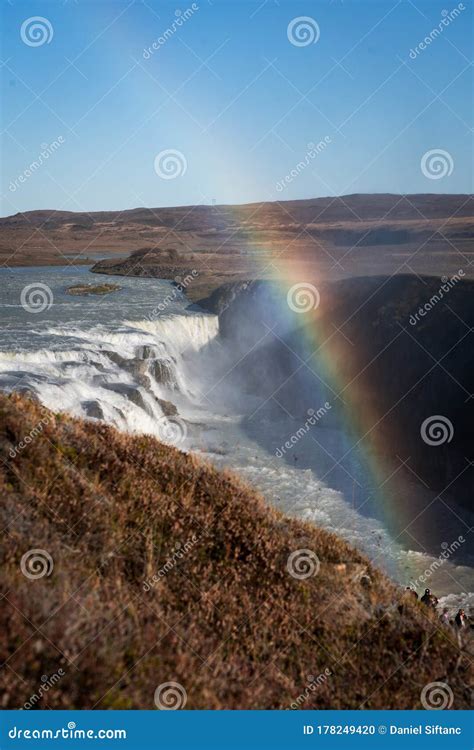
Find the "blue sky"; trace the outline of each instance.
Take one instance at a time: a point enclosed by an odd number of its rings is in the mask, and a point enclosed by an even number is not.
[[[472,7],[469,3],[380,0],[358,2],[347,0],[240,2],[229,0],[199,0],[180,26],[172,23],[194,5],[190,2],[70,0],[22,2],[2,0],[1,215],[39,208],[86,211],[211,203],[241,203],[262,200],[285,200],[361,192],[472,192]],[[428,178],[419,165],[424,154],[440,149],[448,154],[448,173],[439,179]],[[168,148],[179,152],[180,176],[165,180],[155,169],[155,156]],[[299,47],[289,41],[288,25],[298,17],[308,17],[315,41]],[[33,47],[22,39],[21,26],[34,16],[44,17],[45,43]],[[459,11],[422,50],[419,45],[454,8]],[[48,143],[62,140],[32,173],[29,167]],[[309,145],[326,139],[325,147],[308,157]],[[158,50],[151,48],[162,37]],[[292,173],[298,163],[305,166]]]

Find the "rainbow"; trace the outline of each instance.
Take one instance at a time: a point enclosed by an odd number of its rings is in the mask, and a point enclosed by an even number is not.
[[[389,462],[384,445],[376,428],[381,421],[381,416],[374,407],[372,398],[361,398],[361,385],[356,376],[350,379],[343,375],[341,364],[350,357],[359,374],[368,365],[363,359],[363,353],[354,351],[351,344],[341,331],[329,325],[324,313],[327,301],[324,296],[329,293],[329,285],[318,281],[314,263],[309,264],[304,260],[293,255],[290,260],[275,252],[271,253],[271,263],[267,260],[268,244],[260,243],[263,250],[260,266],[263,277],[272,279],[280,291],[281,307],[288,319],[299,330],[308,349],[317,362],[318,374],[328,390],[332,402],[337,408],[341,423],[345,448],[335,462],[335,467],[341,462],[347,474],[353,474],[352,466],[358,475],[353,477],[351,492],[344,491],[346,501],[357,511],[378,517],[396,542],[413,518],[413,507],[400,502],[407,488],[398,467]],[[408,582],[416,577],[416,570],[405,555],[395,571],[392,567],[390,573],[401,582]],[[376,564],[384,560],[384,549],[380,548],[380,558],[373,560]],[[330,473],[326,478],[328,485],[332,487]]]

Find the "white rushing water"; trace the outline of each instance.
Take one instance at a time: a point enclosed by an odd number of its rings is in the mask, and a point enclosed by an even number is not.
[[[180,291],[169,282],[156,280],[120,279],[91,275],[84,269],[43,269],[23,269],[3,275],[8,283],[2,289],[0,353],[0,388],[33,391],[47,408],[66,411],[77,417],[101,418],[122,430],[149,433],[161,438],[168,427],[159,400],[168,400],[173,393],[192,399],[192,383],[187,381],[179,361],[188,351],[197,352],[218,334],[217,316],[187,312],[188,303]],[[107,296],[73,296],[67,293],[68,287],[78,283],[105,283],[110,281],[123,287]],[[28,289],[22,306],[20,299],[24,289]],[[46,308],[34,313],[35,306]]]
[[[474,604],[471,561],[464,555],[462,565],[449,560],[437,565],[436,556],[393,540],[373,506],[364,501],[365,481],[356,484],[360,496],[356,504],[344,486],[331,487],[331,476],[312,460],[316,450],[334,456],[342,434],[337,425],[316,425],[311,440],[300,441],[297,460],[278,458],[270,447],[293,432],[291,424],[274,422],[260,406],[259,398],[240,392],[227,376],[230,352],[223,352],[218,336],[218,317],[191,308],[183,295],[169,281],[92,275],[84,268],[32,268],[1,272],[0,311],[0,388],[34,392],[46,407],[90,419],[102,419],[124,431],[151,434],[187,450],[196,450],[219,466],[232,467],[253,486],[261,490],[268,501],[289,514],[313,522],[346,538],[402,583],[407,583],[429,570],[425,585],[444,596],[449,607]],[[77,283],[101,284],[107,282],[119,283],[121,289],[105,296],[70,296],[66,288]],[[33,285],[42,284],[39,300],[45,309],[33,313]],[[456,528],[447,529],[446,544],[456,538]],[[176,415],[170,413],[170,403],[177,407]],[[259,429],[250,429],[253,416]]]

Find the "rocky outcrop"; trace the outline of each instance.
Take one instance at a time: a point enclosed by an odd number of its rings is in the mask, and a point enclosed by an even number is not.
[[[171,416],[176,416],[178,413],[177,407],[171,402],[167,400],[159,398],[155,398],[156,402],[160,405],[164,416],[170,417]]]
[[[217,288],[207,297],[197,302],[204,309],[212,313],[221,316],[228,307],[240,299],[241,295],[245,294],[247,301],[250,289],[259,282],[249,280],[242,280],[244,281],[226,283]]]
[[[119,290],[122,288],[117,284],[108,283],[104,284],[98,284],[94,285],[90,284],[78,284],[70,287],[66,290],[68,294],[77,296],[98,295],[105,295]]]
[[[104,413],[101,405],[97,401],[93,400],[89,400],[81,402],[81,406],[83,410],[87,417],[100,420],[104,420]]]
[[[150,362],[150,370],[151,374],[158,384],[170,386],[175,386],[175,378],[173,368],[171,362],[161,359],[155,359]]]
[[[177,277],[180,278],[188,276],[192,277],[194,269],[181,265],[171,265],[158,262],[160,261],[143,263],[140,258],[131,256],[128,258],[118,261],[115,259],[104,259],[94,264],[90,270],[95,273],[111,274],[122,276],[133,276],[150,277],[174,281]]]
[[[103,384],[102,387],[108,390],[110,390],[123,396],[147,413],[149,416],[153,416],[153,412],[149,405],[146,402],[143,395],[137,386],[121,383],[111,383],[109,384]]]
[[[156,356],[157,350],[151,345],[145,345],[138,348],[135,352],[137,356],[131,358],[127,358],[114,351],[102,351],[112,363],[116,365],[133,379],[133,385],[120,382],[102,385],[105,388],[117,392],[124,396],[130,401],[141,408],[152,417],[152,411],[139,388],[145,389],[160,406],[164,416],[172,416],[178,413],[174,404],[168,400],[159,398],[154,394],[151,385],[152,378],[160,385],[172,388],[176,385],[173,362]],[[103,418],[101,407],[95,402],[84,402],[83,406],[87,415],[99,419]]]
[[[263,280],[244,280],[233,283],[224,284],[198,303],[201,307],[219,316],[219,329],[221,337],[239,344],[242,348],[253,346],[255,342],[261,339],[269,329],[276,328],[280,335],[299,323],[288,316],[281,285],[271,281]]]

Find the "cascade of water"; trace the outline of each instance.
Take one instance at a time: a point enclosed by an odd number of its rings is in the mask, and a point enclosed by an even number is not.
[[[194,396],[192,385],[186,375],[184,364],[186,353],[198,351],[210,343],[218,333],[218,316],[195,313],[168,315],[153,319],[127,321],[115,328],[96,326],[81,328],[72,326],[47,328],[44,332],[47,347],[32,351],[0,352],[0,389],[31,391],[50,409],[67,411],[75,416],[103,419],[121,429],[132,432],[144,432],[162,437],[164,415],[173,411],[169,403],[175,393],[192,400]]]

